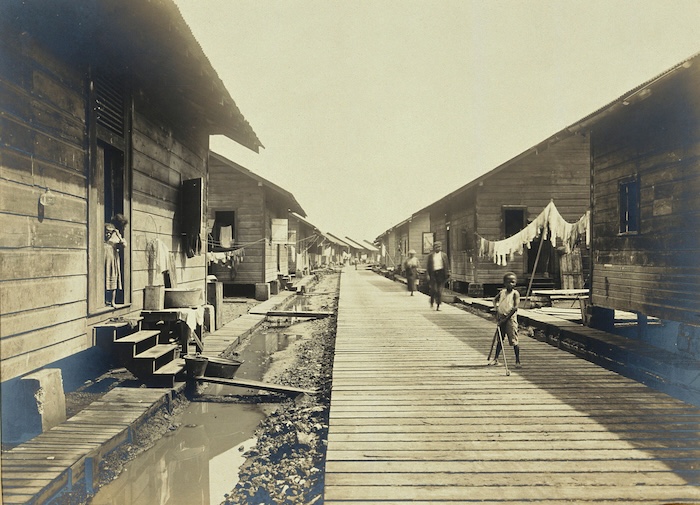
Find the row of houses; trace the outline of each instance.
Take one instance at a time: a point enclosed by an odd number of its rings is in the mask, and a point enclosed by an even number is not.
[[[506,271],[514,271],[524,286],[589,290],[591,325],[610,328],[615,310],[636,313],[642,325],[650,316],[677,323],[677,335],[660,344],[671,350],[700,353],[700,300],[696,294],[700,279],[700,157],[700,57],[696,55],[682,62],[492,170],[415,213],[377,237],[375,243],[382,250],[381,263],[388,268],[399,268],[409,249],[416,250],[423,266],[434,241],[440,240],[452,263],[452,287],[458,291],[493,295]],[[548,241],[546,232],[538,236],[526,233],[542,222],[542,213],[551,209],[550,202],[559,213],[561,226],[570,231],[585,223],[587,231],[575,248],[561,240]]]
[[[60,370],[65,390],[74,388],[97,354],[95,329],[115,320],[134,320],[151,301],[148,288],[158,286],[205,289],[213,279],[226,287],[264,299],[293,277],[367,253],[370,249],[333,238],[306,220],[306,213],[291,193],[209,149],[210,135],[222,135],[257,153],[263,145],[216,73],[172,0],[101,0],[92,2],[24,0],[7,0],[0,3],[0,331],[3,441],[21,441],[37,430],[24,415],[27,403],[36,405],[31,394],[23,389],[22,380],[37,370]]]

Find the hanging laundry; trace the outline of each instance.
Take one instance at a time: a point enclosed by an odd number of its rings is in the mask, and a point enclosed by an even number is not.
[[[590,211],[586,212],[576,223],[572,224],[563,219],[553,201],[551,201],[536,218],[519,232],[505,239],[497,241],[490,241],[479,236],[479,255],[490,259],[500,266],[506,266],[513,255],[522,253],[524,247],[530,248],[531,242],[540,236],[542,240],[549,239],[554,247],[559,239],[562,242],[566,253],[570,253],[573,248],[581,239],[585,235],[587,245],[589,245],[590,229]]]
[[[164,285],[164,278],[163,273],[170,270],[172,262],[170,252],[168,248],[162,240],[158,239],[152,239],[147,241],[146,248],[146,253],[148,261],[148,273],[149,285],[154,286]]]
[[[224,248],[230,248],[233,242],[232,235],[233,228],[229,225],[230,226],[222,226],[220,229],[219,242],[220,240],[220,246]]]

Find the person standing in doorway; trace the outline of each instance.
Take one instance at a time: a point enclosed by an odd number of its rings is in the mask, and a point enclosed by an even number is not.
[[[494,299],[494,304],[497,314],[497,324],[503,338],[507,337],[509,344],[513,347],[516,361],[515,368],[521,368],[519,347],[517,311],[520,300],[520,294],[515,288],[517,281],[516,273],[509,272],[504,275],[504,288],[498,293]],[[498,359],[501,349],[501,340],[499,338],[496,349],[494,359],[488,365],[499,365]]]
[[[124,230],[128,222],[127,218],[122,214],[116,214],[109,223],[105,224],[105,240],[104,245],[106,305],[116,306],[116,296],[117,290],[123,290],[122,272],[121,265],[121,253],[120,249],[126,247],[127,242],[123,237]]]
[[[445,283],[450,279],[449,260],[446,254],[442,251],[442,242],[436,241],[433,245],[433,252],[428,256],[427,265],[427,272],[430,290],[430,306],[436,305],[436,310],[439,310],[442,300],[442,293]]]
[[[408,258],[404,262],[403,266],[405,274],[407,281],[407,287],[409,292],[411,296],[414,296],[414,292],[416,288],[416,284],[418,277],[418,268],[420,268],[420,263],[416,255],[416,251],[412,249],[408,251]]]

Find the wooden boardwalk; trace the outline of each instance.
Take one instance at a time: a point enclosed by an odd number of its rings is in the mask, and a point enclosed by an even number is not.
[[[504,367],[485,367],[495,325],[486,319],[444,304],[439,312],[430,309],[426,295],[408,296],[404,286],[368,271],[344,270],[341,283],[325,483],[325,504],[351,503],[415,504],[460,503],[700,503],[700,410],[527,336],[521,338],[523,368],[506,377]],[[506,358],[513,359],[510,347]]]

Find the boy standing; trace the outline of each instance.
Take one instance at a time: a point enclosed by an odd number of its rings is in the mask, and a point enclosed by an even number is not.
[[[497,324],[500,329],[502,338],[507,336],[509,344],[513,347],[516,359],[515,368],[521,368],[519,349],[517,311],[520,299],[520,294],[515,288],[517,281],[516,273],[509,272],[504,275],[504,287],[494,299],[494,305],[497,311]],[[499,365],[498,359],[501,349],[501,339],[499,339],[497,345],[494,359],[488,365]]]

